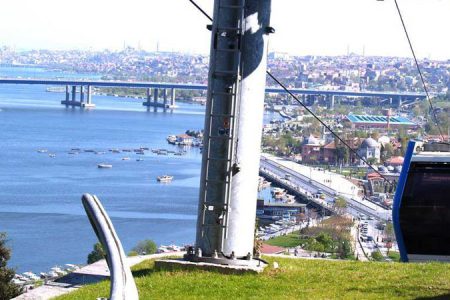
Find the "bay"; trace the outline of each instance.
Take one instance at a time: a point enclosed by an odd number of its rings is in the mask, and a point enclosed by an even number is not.
[[[68,263],[79,264],[85,263],[88,254],[97,240],[80,202],[82,193],[91,193],[99,197],[112,220],[126,252],[143,239],[152,239],[158,244],[193,244],[195,233],[201,162],[201,152],[196,148],[186,148],[186,156],[158,155],[147,150],[144,156],[132,152],[112,153],[109,149],[132,149],[144,147],[177,151],[182,149],[166,143],[166,135],[183,133],[188,129],[201,130],[204,123],[204,106],[178,102],[179,109],[165,111],[147,111],[142,105],[142,100],[94,95],[95,109],[67,108],[59,103],[65,96],[61,93],[46,92],[46,86],[22,85],[0,85],[0,232],[7,232],[13,253],[9,265],[15,267],[18,272],[30,271],[37,272],[48,271],[51,267]],[[82,78],[99,79],[99,74],[79,74],[34,68],[0,67],[0,77],[31,78]],[[161,184],[156,181],[156,177],[165,174],[175,176],[171,184]],[[96,151],[103,154],[82,151],[78,154],[68,154],[72,148]],[[97,169],[97,163],[109,163],[114,166],[110,169]],[[264,118],[266,123],[275,116],[267,113]],[[49,153],[38,153],[37,149],[47,149]]]

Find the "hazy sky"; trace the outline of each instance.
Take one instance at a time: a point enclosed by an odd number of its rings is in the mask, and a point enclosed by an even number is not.
[[[208,53],[210,34],[205,28],[208,21],[186,0],[7,0],[2,0],[0,12],[0,46],[9,45],[21,49],[39,48],[46,49],[121,49],[124,44],[149,50],[155,50],[158,42],[161,50],[170,50],[187,52]],[[393,0],[378,1],[374,0],[272,0],[272,17],[271,22],[276,31],[270,40],[270,50],[302,55],[310,54],[319,55],[338,55],[347,53],[347,47],[353,52],[361,54],[365,47],[365,55],[410,56],[409,50]],[[439,59],[450,59],[450,0],[398,0],[418,56]],[[196,0],[204,9],[212,14],[213,0]]]

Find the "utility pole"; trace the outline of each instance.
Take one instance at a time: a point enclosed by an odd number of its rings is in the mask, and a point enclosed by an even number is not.
[[[195,251],[191,249],[186,258],[193,261],[201,261],[247,265],[252,262],[260,151],[263,118],[267,57],[268,35],[274,31],[269,27],[271,0],[215,0],[214,6],[213,25],[208,27],[212,32],[207,100],[205,118],[202,165]]]

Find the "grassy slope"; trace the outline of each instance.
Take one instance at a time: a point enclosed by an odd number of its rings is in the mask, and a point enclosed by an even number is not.
[[[263,242],[265,243],[274,246],[284,247],[289,248],[295,247],[301,244],[301,240],[299,238],[299,232],[298,231],[285,235],[279,236]]]
[[[153,261],[144,262],[134,268],[134,272],[141,299],[253,299],[381,299],[408,299],[422,297],[442,296],[450,298],[450,269],[447,264],[411,264],[344,261],[334,261],[270,258],[270,262],[277,261],[280,269],[267,268],[262,275],[222,275],[217,273],[201,271],[192,272],[184,271],[169,272],[159,271],[153,271]],[[56,299],[96,299],[96,297],[107,297],[109,293],[109,282],[104,282],[94,285],[88,286],[68,295]]]

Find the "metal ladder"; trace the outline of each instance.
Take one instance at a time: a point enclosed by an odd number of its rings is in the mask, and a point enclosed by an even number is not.
[[[205,175],[201,184],[204,188],[201,196],[203,201],[202,212],[202,237],[208,228],[220,228],[222,236],[220,242],[219,249],[223,244],[223,240],[227,236],[229,204],[233,173],[237,171],[237,167],[234,155],[236,144],[237,121],[236,117],[239,101],[239,89],[241,78],[241,49],[244,19],[245,0],[220,0],[218,5],[219,15],[226,14],[235,14],[229,20],[225,20],[226,26],[219,21],[213,28],[213,51],[210,75],[209,109],[206,113],[209,119],[206,124],[204,150],[206,150]],[[227,60],[232,69],[217,69],[216,62],[218,58]],[[209,192],[221,189],[221,202],[216,200],[210,202]],[[214,214],[216,218],[215,224],[206,224],[207,214]],[[220,151],[211,151],[211,147],[219,147],[224,151],[218,155]],[[223,178],[218,178],[216,173],[218,169],[222,170]]]

